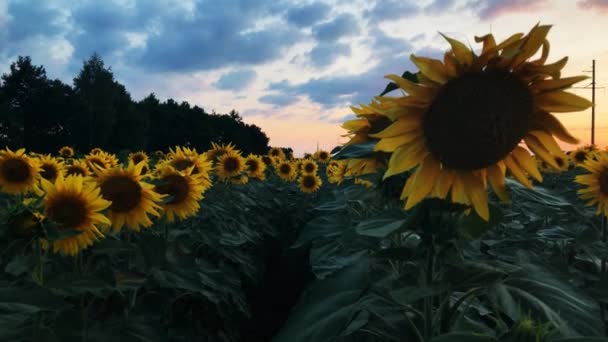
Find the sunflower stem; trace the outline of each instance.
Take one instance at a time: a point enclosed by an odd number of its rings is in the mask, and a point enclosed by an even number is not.
[[[434,296],[429,296],[424,299],[424,314],[425,340],[430,342],[433,332],[433,310]],[[427,257],[426,272],[426,278],[425,285],[430,287],[433,281],[434,274],[435,252],[433,246],[433,241],[431,241]]]

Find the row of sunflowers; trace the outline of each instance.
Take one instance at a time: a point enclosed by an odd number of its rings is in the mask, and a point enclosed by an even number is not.
[[[0,152],[0,192],[17,196],[26,204],[36,204],[32,212],[22,219],[30,222],[26,230],[32,229],[40,221],[46,219],[56,225],[56,229],[63,231],[65,237],[50,242],[53,252],[75,255],[104,236],[104,232],[118,233],[125,228],[136,232],[153,225],[153,219],[164,219],[170,223],[196,215],[206,191],[216,182],[243,185],[251,181],[262,182],[270,175],[274,175],[284,181],[297,183],[301,192],[309,194],[317,192],[323,183],[319,173],[319,164],[323,165],[329,183],[340,183],[345,176],[346,162],[332,161],[328,152],[320,150],[304,159],[287,156],[281,148],[272,148],[266,156],[252,155],[244,157],[241,152],[232,145],[213,144],[213,148],[201,154],[194,149],[179,146],[165,153],[158,151],[151,157],[143,151],[129,153],[122,164],[116,155],[96,148],[80,158],[75,157],[73,148],[66,146],[60,149],[57,156],[28,153],[23,149],[13,151],[7,148]],[[42,239],[43,248],[48,248],[49,241]],[[72,230],[81,233],[68,235],[66,230]]]

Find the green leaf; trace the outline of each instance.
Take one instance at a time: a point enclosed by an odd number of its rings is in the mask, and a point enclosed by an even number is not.
[[[489,203],[490,219],[488,223],[473,211],[468,215],[463,213],[457,222],[457,229],[459,233],[463,238],[472,240],[480,237],[490,229],[502,221],[503,217],[503,213],[500,207],[492,203]]]
[[[5,266],[5,272],[14,276],[19,276],[28,272],[32,270],[34,266],[35,262],[33,256],[29,255],[17,255]]]
[[[336,154],[332,156],[332,159],[362,158],[370,156],[375,154],[374,147],[378,140],[371,140],[362,143],[349,145],[342,147]]]
[[[61,298],[57,296],[47,289],[40,287],[36,287],[32,286],[28,287],[10,287],[0,288],[0,310],[4,310],[8,312],[25,313],[32,314],[41,311],[58,311],[66,306],[66,302]]]
[[[382,215],[362,221],[357,225],[356,230],[361,235],[384,238],[395,232],[400,230],[404,226],[407,221],[405,217],[409,216],[403,211],[399,210],[400,211],[390,211],[382,213]]]
[[[438,336],[431,339],[431,342],[490,342],[499,341],[495,337],[491,336],[478,334],[467,332],[454,332]]]

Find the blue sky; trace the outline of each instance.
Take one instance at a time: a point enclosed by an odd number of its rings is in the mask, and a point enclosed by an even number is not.
[[[552,61],[569,54],[572,73],[579,73],[595,57],[599,65],[608,69],[608,47],[602,34],[608,26],[608,0],[361,0],[301,1],[225,0],[220,1],[142,0],[73,1],[63,0],[0,0],[0,71],[5,72],[18,55],[31,55],[35,64],[44,64],[50,77],[59,78],[70,84],[85,59],[94,52],[98,52],[137,101],[154,91],[161,100],[170,97],[199,105],[209,111],[226,112],[233,108],[241,112],[247,121],[260,125],[270,136],[272,145],[293,146],[298,153],[314,150],[317,145],[329,149],[341,141],[339,124],[350,115],[349,105],[368,102],[383,89],[386,83],[384,74],[415,70],[408,58],[412,53],[435,57],[448,49],[438,31],[476,46],[472,37],[491,31],[501,40],[514,32],[526,32],[537,22],[555,25],[549,37],[552,43]],[[600,80],[608,78],[605,73],[598,73]]]

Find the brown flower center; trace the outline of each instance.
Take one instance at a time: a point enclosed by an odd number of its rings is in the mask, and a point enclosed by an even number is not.
[[[257,171],[258,171],[259,167],[258,162],[255,160],[247,160],[246,163],[247,168],[249,172],[254,173]]]
[[[133,155],[132,159],[135,165],[136,164],[137,164],[145,159],[143,155],[141,154],[136,154],[134,155]]]
[[[190,189],[189,185],[186,179],[179,175],[169,175],[160,179],[165,183],[156,186],[155,191],[161,194],[167,194],[173,198],[166,204],[177,204],[183,202],[187,197],[189,193]]]
[[[226,157],[223,161],[223,167],[224,171],[230,173],[238,171],[240,164],[238,159],[234,157]]]
[[[604,195],[608,195],[608,169],[603,169],[599,176],[599,181],[600,193]]]
[[[87,215],[86,216],[87,210],[85,202],[81,198],[71,195],[62,195],[62,196],[49,200],[49,205],[46,210],[46,214],[50,219],[58,224],[58,229],[75,229],[79,228],[86,223]]]
[[[281,164],[280,168],[280,172],[283,174],[289,174],[291,172],[291,168],[290,165],[286,164]]]
[[[314,188],[316,184],[316,180],[314,176],[310,175],[307,175],[303,177],[302,184],[305,188],[310,189]]]
[[[80,166],[72,165],[67,168],[66,173],[68,175],[75,175],[86,176],[86,174],[84,170]]]
[[[576,162],[581,163],[585,161],[587,157],[587,153],[583,151],[577,151],[574,155],[574,160],[575,158]]]
[[[137,206],[141,200],[141,194],[142,188],[138,182],[126,176],[113,176],[106,179],[100,186],[101,192],[103,198],[112,202],[110,209],[116,212],[127,212]]]
[[[25,160],[14,158],[9,159],[5,160],[1,167],[2,177],[7,181],[11,183],[21,183],[25,181],[29,178],[31,173],[29,165]]]
[[[41,171],[40,173],[43,178],[50,181],[54,181],[58,175],[58,171],[56,167],[52,164],[42,164],[41,167]]]
[[[423,120],[423,130],[427,146],[433,156],[443,163],[446,168],[462,170],[474,170],[489,166],[503,159],[513,150],[529,131],[531,119],[534,109],[533,96],[525,83],[511,73],[504,71],[493,71],[467,74],[450,81],[443,86],[426,113]]]
[[[304,169],[306,173],[311,173],[315,171],[315,165],[311,163],[307,163],[306,165],[305,163]]]

